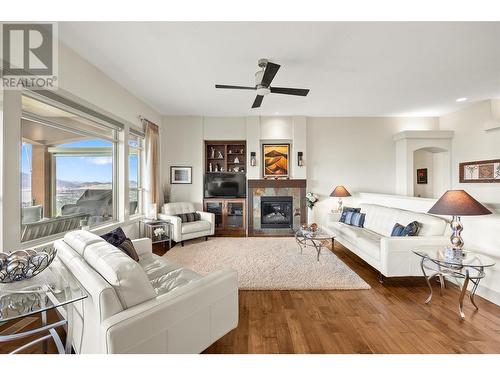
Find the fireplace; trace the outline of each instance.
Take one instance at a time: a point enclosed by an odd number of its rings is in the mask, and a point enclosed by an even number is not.
[[[261,228],[290,228],[293,223],[293,198],[290,196],[261,196]]]

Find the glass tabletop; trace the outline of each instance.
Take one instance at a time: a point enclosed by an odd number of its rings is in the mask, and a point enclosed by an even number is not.
[[[0,323],[42,312],[84,299],[89,295],[78,281],[56,257],[50,266],[39,274],[31,279],[5,284],[0,283]]]
[[[301,228],[299,228],[296,232],[296,236],[299,237],[306,239],[310,239],[325,240],[331,239],[333,236],[329,234],[321,228],[320,227],[315,231],[305,230]]]
[[[465,267],[490,267],[495,265],[495,261],[491,258],[485,255],[470,251],[463,250],[460,258],[452,257],[450,255],[446,248],[422,248],[412,252],[422,257],[427,258],[435,262],[445,266],[450,265]]]

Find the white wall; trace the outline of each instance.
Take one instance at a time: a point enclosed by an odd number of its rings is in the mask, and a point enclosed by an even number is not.
[[[204,147],[203,132],[203,118],[199,116],[186,117],[165,117],[162,122],[162,127],[161,138],[162,142],[161,153],[161,167],[163,171],[164,180],[161,185],[163,190],[168,190],[168,201],[173,202],[187,201],[196,203],[197,209],[201,209],[202,205],[203,189],[203,151]],[[192,184],[170,184],[170,166],[192,166]],[[214,134],[210,130],[209,134]]]
[[[57,93],[125,123],[126,129],[130,126],[140,127],[139,115],[143,115],[154,122],[160,123],[162,117],[154,109],[147,105],[73,51],[61,43],[59,49],[59,89]],[[20,196],[19,192],[20,182],[20,149],[21,141],[20,128],[21,106],[21,91],[6,90],[4,94],[4,125],[2,129],[3,144],[1,149],[3,160],[8,160],[8,163],[3,162],[2,185],[1,191],[3,195],[2,205],[3,213],[3,224],[1,228],[1,243],[6,250],[12,250],[22,248],[27,244],[20,244]],[[121,175],[123,181],[118,182],[120,187],[126,185],[126,175]]]
[[[459,183],[459,163],[463,162],[496,159],[500,159],[500,129],[496,130],[488,131],[483,130],[486,122],[493,120],[490,101],[484,101],[473,104],[459,111],[448,114],[443,116],[439,119],[440,129],[445,130],[453,130],[455,135],[452,141],[452,187],[455,189],[465,189],[478,200],[489,203],[500,203],[500,184],[496,183],[485,183],[467,184]]]
[[[308,167],[307,172],[308,190],[318,194],[320,198],[313,211],[314,220],[320,222],[328,217],[327,213],[332,210],[337,203],[337,199],[328,197],[335,186],[344,185],[352,194],[359,191],[395,194],[396,190],[396,144],[393,139],[395,134],[407,130],[437,130],[438,123],[436,118],[399,118],[395,117],[381,118],[321,118],[307,117]]]

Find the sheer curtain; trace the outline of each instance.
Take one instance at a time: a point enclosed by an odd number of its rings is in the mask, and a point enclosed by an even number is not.
[[[160,203],[159,196],[159,138],[159,127],[155,124],[145,119],[142,120],[145,132],[145,156],[144,193],[145,204],[146,212],[149,212],[152,204],[156,204],[157,210]]]

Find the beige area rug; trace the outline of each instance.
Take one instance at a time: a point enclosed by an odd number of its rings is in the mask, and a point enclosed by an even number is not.
[[[261,237],[235,238],[229,238],[215,237],[206,242],[202,240],[186,241],[184,247],[178,245],[163,255],[170,260],[203,275],[228,267],[237,270],[239,279],[239,288],[245,290],[287,290],[370,289],[369,285],[327,248],[322,248],[319,263],[316,258],[316,250],[312,248],[305,248],[302,255],[294,238],[265,238]]]

